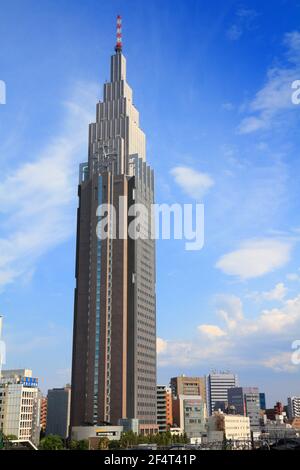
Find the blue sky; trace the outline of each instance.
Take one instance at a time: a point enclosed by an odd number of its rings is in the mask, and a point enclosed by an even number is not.
[[[254,1],[151,0],[147,2],[128,0],[95,1],[1,0],[0,57],[0,80],[6,81],[7,105],[0,105],[0,311],[5,317],[5,337],[7,344],[7,367],[30,367],[40,379],[42,388],[64,385],[70,378],[78,166],[87,157],[87,126],[94,118],[96,101],[102,97],[102,84],[109,76],[109,62],[115,39],[115,16],[120,13],[123,18],[124,53],[127,59],[128,78],[147,138],[147,158],[156,171],[156,198],[159,203],[203,202],[205,206],[205,246],[200,252],[186,252],[183,241],[159,241],[157,248],[157,298],[159,381],[165,383],[175,374],[205,374],[212,368],[233,370],[239,374],[241,384],[257,386],[267,393],[268,405],[291,394],[300,394],[300,367],[291,363],[292,342],[300,338],[300,204],[299,191],[300,107],[291,103],[291,83],[300,77],[300,5],[299,1]]]

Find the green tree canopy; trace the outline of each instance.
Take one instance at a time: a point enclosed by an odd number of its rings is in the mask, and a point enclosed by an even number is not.
[[[41,440],[40,445],[40,449],[43,450],[63,450],[64,448],[64,446],[63,441],[61,437],[57,435],[49,435],[47,436]]]

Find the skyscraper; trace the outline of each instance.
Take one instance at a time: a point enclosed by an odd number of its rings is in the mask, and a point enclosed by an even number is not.
[[[118,16],[117,25],[117,42],[114,54],[111,58],[111,80],[104,85],[103,101],[97,103],[96,122],[90,124],[88,161],[80,165],[78,222],[77,228],[76,271],[73,347],[71,426],[117,424],[119,419],[138,419],[141,431],[146,432],[156,426],[156,305],[155,282],[155,243],[151,236],[153,229],[151,206],[154,201],[154,173],[146,162],[146,148],[145,135],[139,126],[139,114],[133,103],[132,91],[126,80],[126,60],[122,52],[121,20]],[[140,219],[132,208],[138,204],[147,210]],[[131,228],[139,237],[127,236]],[[102,227],[104,219],[107,226]]]

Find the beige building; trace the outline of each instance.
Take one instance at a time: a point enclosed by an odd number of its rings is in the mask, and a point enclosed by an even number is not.
[[[205,377],[188,377],[184,375],[180,376],[171,378],[170,384],[173,396],[185,395],[190,396],[200,395],[206,404],[206,381]]]
[[[251,437],[250,428],[250,421],[249,417],[238,415],[228,415],[223,413],[219,411],[220,412],[215,412],[209,417],[208,422],[208,441],[220,441],[224,439],[224,436],[227,440],[238,441],[250,441]]]

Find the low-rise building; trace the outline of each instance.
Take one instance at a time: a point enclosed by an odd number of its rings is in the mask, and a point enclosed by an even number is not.
[[[65,439],[69,436],[70,418],[71,396],[71,389],[70,385],[66,385],[66,387],[62,388],[55,388],[48,391],[47,404],[47,419],[46,434],[49,435],[49,434],[58,435]]]
[[[189,439],[199,437],[204,434],[207,430],[207,415],[206,404],[202,398],[202,396],[196,396],[180,395],[177,397],[173,398],[173,414],[174,424],[176,423],[177,426],[182,429]]]
[[[77,426],[72,427],[71,439],[78,441],[83,440],[88,440],[91,438],[100,438],[105,437],[111,440],[120,440],[123,430],[123,426]]]
[[[288,398],[288,417],[289,419],[298,418],[300,417],[300,397],[293,396]]]
[[[32,441],[35,445],[39,445],[40,431],[40,408],[41,394],[38,388],[38,379],[32,376],[32,371],[28,369],[9,370],[2,371],[0,381],[0,430],[6,435],[13,435],[20,440],[27,440]]]
[[[249,417],[240,415],[228,415],[222,412],[214,412],[208,419],[208,441],[216,441],[224,439],[234,441],[249,441],[251,438],[250,425],[250,421]]]
[[[40,419],[41,427],[41,431],[45,433],[46,432],[47,418],[47,397],[42,397],[41,402],[41,415]]]
[[[172,414],[172,397],[171,388],[164,385],[157,385],[157,424],[159,428],[159,432],[161,433],[165,432],[169,430],[173,423]]]

